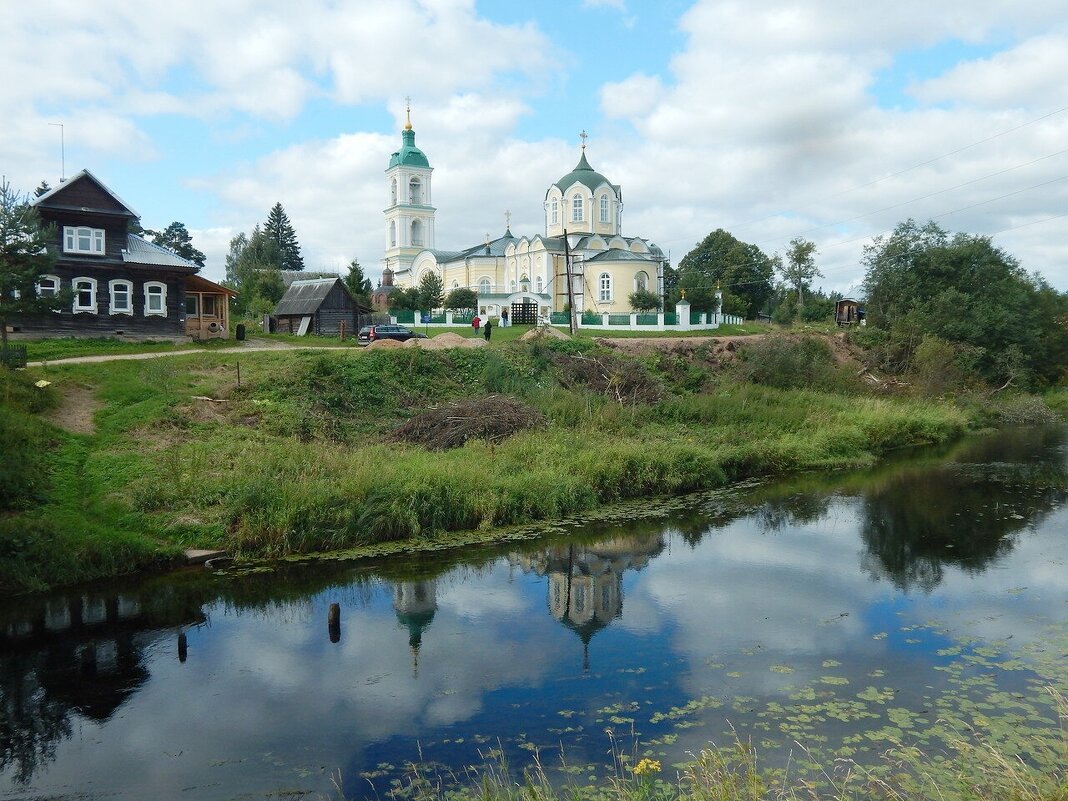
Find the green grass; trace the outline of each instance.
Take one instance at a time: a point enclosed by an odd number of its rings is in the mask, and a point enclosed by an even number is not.
[[[185,547],[221,547],[246,557],[271,557],[403,540],[439,539],[450,532],[474,531],[491,541],[500,527],[565,516],[622,500],[719,487],[733,480],[804,470],[866,466],[897,446],[950,442],[977,419],[952,403],[870,397],[853,388],[848,393],[769,387],[735,381],[703,360],[701,353],[635,360],[598,348],[589,340],[515,343],[495,335],[492,348],[442,350],[394,349],[289,350],[178,355],[167,359],[53,366],[27,371],[2,408],[0,435],[31,489],[11,489],[8,515],[0,521],[0,593],[107,575],[157,563]],[[548,423],[495,444],[470,440],[463,448],[444,452],[386,443],[389,431],[433,404],[501,392],[515,395],[541,411]],[[38,376],[48,378],[53,402],[73,387],[90,387],[101,405],[92,435],[62,433],[40,418],[45,403],[27,389]],[[633,395],[659,401],[621,404],[613,398],[624,379],[647,391]],[[562,369],[569,364],[587,366],[600,359],[589,375]],[[499,330],[518,335],[518,326]]]
[[[178,352],[199,347],[199,344],[149,341],[130,341],[111,338],[82,338],[67,337],[63,338],[49,338],[37,340],[21,340],[27,347],[27,361],[50,361],[59,359],[88,356],[166,352]]]

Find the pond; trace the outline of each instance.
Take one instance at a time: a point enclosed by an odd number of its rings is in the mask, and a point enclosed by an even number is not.
[[[909,454],[866,474],[822,476],[621,507],[599,521],[562,521],[541,537],[498,547],[368,561],[312,561],[263,572],[189,570],[6,602],[0,611],[0,798],[382,798],[412,790],[411,762],[426,776],[447,777],[504,757],[516,772],[537,757],[554,781],[585,784],[612,771],[615,757],[658,759],[666,769],[704,747],[751,741],[763,766],[813,775],[844,758],[875,766],[895,743],[914,744],[936,755],[956,736],[981,736],[1001,747],[1047,742],[1058,721],[1053,689],[1068,693],[1068,431],[1028,429],[975,438],[945,452]],[[1039,764],[1047,756],[1032,747],[1025,759]],[[340,625],[327,622],[334,603],[340,607]]]

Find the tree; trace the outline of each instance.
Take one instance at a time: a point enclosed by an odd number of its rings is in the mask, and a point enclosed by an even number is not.
[[[648,290],[638,290],[628,295],[628,301],[632,309],[638,312],[650,312],[659,310],[661,307],[661,300],[656,293]]]
[[[295,231],[279,201],[270,211],[267,219],[263,226],[263,233],[277,244],[280,269],[299,271],[305,269]]]
[[[753,318],[771,294],[775,262],[755,245],[742,242],[721,228],[710,234],[683,258],[678,267],[678,289],[686,291],[686,297],[695,311],[713,311],[716,305],[715,290],[720,286],[723,291],[723,312]]]
[[[40,197],[47,193],[47,192],[51,191],[51,187],[46,180],[42,180],[34,192],[34,198]]]
[[[1028,275],[1013,257],[993,245],[989,237],[959,233],[952,236],[933,221],[921,226],[911,219],[899,224],[889,237],[878,237],[864,252],[867,324],[889,332],[888,366],[907,369],[919,345],[928,334],[954,344],[976,372],[986,380],[998,383],[1035,378],[1044,383],[1055,381],[1063,374],[1068,332],[1058,320],[1068,309],[1068,295],[1054,292],[1040,279]]]
[[[407,288],[397,288],[388,295],[388,302],[390,310],[420,310],[422,299],[418,288],[409,287]]]
[[[427,311],[441,307],[443,302],[443,282],[441,276],[432,271],[428,271],[421,277],[418,290],[421,303],[420,310]]]
[[[365,277],[363,270],[357,259],[354,258],[348,267],[348,273],[343,277],[343,281],[348,289],[353,298],[369,307],[370,305],[370,294],[373,288],[370,280]]]
[[[5,179],[0,184],[0,340],[6,349],[8,323],[15,316],[38,314],[59,308],[60,298],[54,294],[50,296],[41,295],[38,290],[39,279],[48,272],[56,255],[48,247],[51,231],[43,223],[35,210],[26,199],[12,189]]]
[[[232,239],[226,261],[227,283],[239,292],[235,309],[238,314],[257,316],[271,311],[284,294],[284,286],[279,269],[279,255],[277,243],[256,225],[250,237],[242,233]]]
[[[814,242],[798,237],[790,241],[786,254],[785,262],[779,260],[778,268],[781,275],[797,292],[797,305],[799,310],[804,308],[804,292],[810,285],[813,278],[823,276],[815,263],[814,256],[816,252],[816,246]]]
[[[446,297],[443,304],[444,308],[456,311],[473,311],[478,309],[478,296],[476,292],[468,288],[461,288],[452,289]]]
[[[185,259],[194,263],[203,268],[205,264],[205,254],[193,246],[191,236],[182,222],[174,221],[161,231],[148,229],[144,232],[151,240],[155,244],[168,249]]]

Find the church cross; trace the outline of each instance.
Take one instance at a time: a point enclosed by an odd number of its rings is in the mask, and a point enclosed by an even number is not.
[[[506,223],[506,230],[511,228],[510,227],[510,222],[511,214],[510,210],[506,209],[505,213]]]
[[[581,137],[582,143],[581,147],[583,151],[586,146],[586,140],[588,136],[587,132],[583,129],[580,134],[580,139]]]

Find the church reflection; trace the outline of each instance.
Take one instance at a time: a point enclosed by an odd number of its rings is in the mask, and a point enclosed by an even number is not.
[[[628,570],[640,570],[665,549],[665,543],[662,531],[635,536],[618,536],[593,543],[559,543],[536,552],[511,555],[510,562],[525,572],[547,577],[547,597],[549,612],[557,620],[576,633],[583,645],[583,670],[589,671],[589,644],[594,635],[623,614],[623,573]]]
[[[393,606],[398,622],[409,631],[409,647],[411,651],[413,664],[413,674],[418,676],[418,662],[423,633],[431,624],[437,610],[437,578],[430,578],[418,580],[396,581],[393,586]]]

